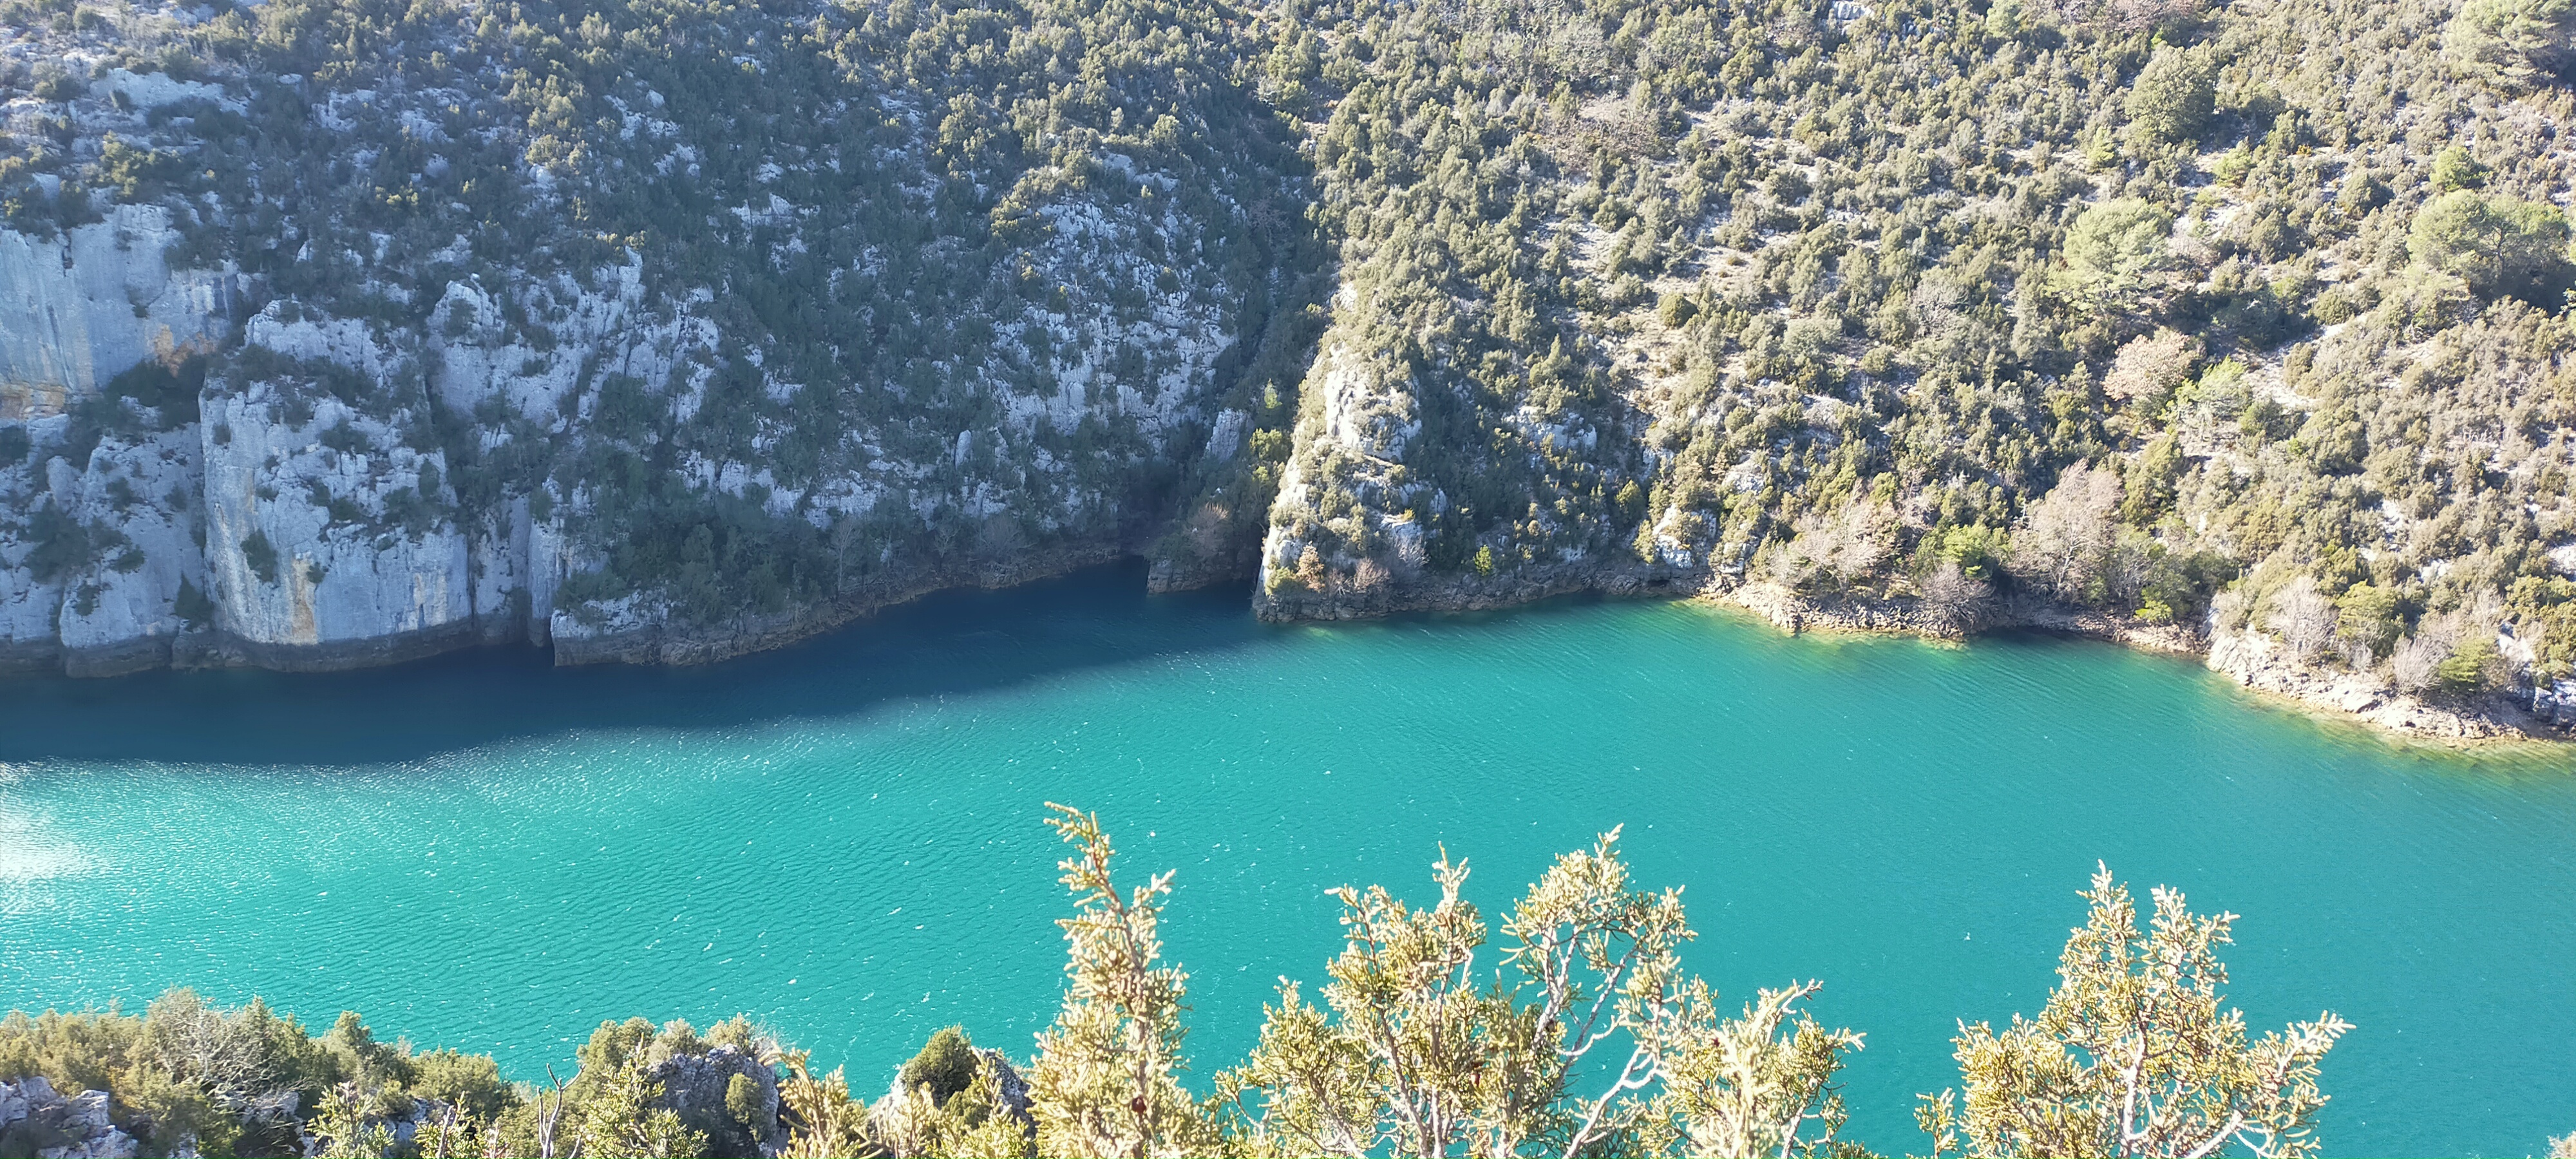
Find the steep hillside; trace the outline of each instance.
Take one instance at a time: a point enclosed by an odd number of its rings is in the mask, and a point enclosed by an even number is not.
[[[1264,343],[1297,343],[1313,246],[1299,223],[1305,170],[1284,127],[1231,84],[1240,34],[1202,14],[1149,6],[512,8],[317,5],[16,16],[3,286],[1,487],[14,517],[0,539],[0,646],[21,659],[98,672],[179,659],[318,668],[391,659],[475,640],[548,639],[565,659],[697,659],[763,645],[934,586],[1005,582],[1150,544],[1187,497],[1259,513],[1239,458],[1249,439],[1286,421],[1262,409]],[[1229,570],[1221,545],[1176,538],[1168,572],[1178,581]]]
[[[2412,729],[2470,735],[2575,715],[2576,536],[2568,377],[2570,16],[2549,0],[1694,2],[1123,4],[810,3],[104,9],[11,5],[0,273],[0,649],[25,662],[107,672],[171,660],[327,667],[486,639],[550,640],[561,659],[700,660],[791,637],[933,586],[1009,580],[1139,550],[1166,587],[1245,579],[1260,615],[1293,619],[1505,603],[1568,590],[1719,592],[1781,619],[1954,634],[2034,622],[2200,651],[2241,680]]]
[[[2514,25],[2518,46],[2479,40],[2487,8],[2286,2],[2047,11],[2025,5],[1408,7],[1316,14],[1279,86],[1331,94],[1312,148],[1344,272],[1265,549],[1259,605],[1283,618],[1502,601],[1577,587],[1713,586],[1782,619],[1953,633],[2029,621],[2204,649],[2241,679],[2430,731],[2485,732],[2481,690],[2565,676],[2571,648],[2566,348],[2565,92],[2528,62],[2557,67],[2564,22]]]

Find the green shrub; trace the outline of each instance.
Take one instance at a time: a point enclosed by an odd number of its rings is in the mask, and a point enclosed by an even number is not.
[[[2124,106],[2134,129],[2148,141],[2164,143],[2189,141],[2196,138],[2215,111],[2216,71],[2212,60],[2202,52],[2167,46],[2159,47],[2133,83]]]
[[[2494,686],[2501,661],[2493,641],[2483,633],[2473,631],[2455,647],[2451,655],[2438,664],[2436,670],[2441,687],[2455,694],[2471,694]]]
[[[409,1085],[414,1094],[447,1102],[473,1115],[495,1117],[515,1101],[515,1093],[501,1077],[495,1060],[490,1056],[465,1054],[443,1048],[413,1057],[414,1077]]]
[[[278,580],[279,554],[263,530],[255,530],[241,542],[245,561],[261,582],[272,584]]]
[[[725,1095],[725,1106],[727,1113],[734,1121],[757,1134],[765,1133],[766,1106],[758,1083],[746,1074],[736,1073],[728,1079]]]
[[[2144,275],[2162,266],[2168,257],[2167,240],[2173,221],[2172,213],[2142,199],[2124,198],[2097,204],[2082,212],[2067,235],[2064,252],[2069,266],[2084,287],[2098,291],[2117,291],[2135,286]]]
[[[906,1089],[928,1086],[935,1102],[942,1102],[972,1086],[980,1062],[961,1026],[951,1026],[935,1032],[916,1055],[902,1066],[898,1079]]]
[[[2465,147],[2455,144],[2445,148],[2436,157],[2430,174],[2435,189],[2444,192],[2482,188],[2486,182],[2491,170],[2475,160]]]
[[[2481,298],[2516,297],[2550,307],[2569,279],[2568,246],[2571,230],[2566,216],[2554,206],[2458,189],[2437,197],[2416,214],[2408,236],[2408,252],[2416,262],[2435,270],[2461,277]]]

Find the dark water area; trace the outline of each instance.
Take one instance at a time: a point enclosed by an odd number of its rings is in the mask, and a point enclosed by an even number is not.
[[[1869,1035],[1846,1075],[1852,1137],[1884,1152],[1923,1151],[1911,1099],[1957,1082],[1948,1042],[1957,1022],[2038,1012],[2097,859],[2134,886],[2177,885],[2197,909],[2239,912],[2230,997],[2258,1031],[2331,1008],[2358,1025],[2325,1064],[2327,1153],[2529,1155],[2576,1123],[2576,760],[2554,747],[2468,754],[2407,747],[2260,704],[2192,663],[2067,640],[2009,637],[1957,648],[1896,639],[1787,638],[1735,615],[1689,604],[1565,602],[1508,613],[1327,626],[1258,626],[1239,591],[1147,598],[1139,569],[1120,567],[1008,592],[946,594],[791,649],[698,669],[553,669],[537,651],[482,652],[329,677],[228,672],[0,683],[0,1008],[141,1002],[175,984],[230,1002],[258,993],[316,1025],[355,1008],[385,1037],[494,1053],[522,1078],[564,1061],[602,1018],[755,1016],[871,1089],[934,1028],[963,1022],[980,1042],[1025,1055],[1061,991],[1059,847],[1040,822],[1051,799],[1100,811],[1132,875],[1177,868],[1166,950],[1191,972],[1193,1085],[1243,1056],[1280,975],[1317,983],[1339,940],[1329,886],[1373,881],[1422,900],[1440,847],[1470,859],[1469,897],[1494,918],[1552,858],[1619,824],[1641,885],[1681,884],[1699,937],[1685,962],[1739,1002],[1759,987],[1821,977],[1818,1017]]]
[[[0,760],[106,760],[261,765],[352,765],[404,761],[476,746],[587,729],[727,728],[848,714],[889,700],[973,693],[1163,654],[1219,651],[1251,643],[1263,634],[1238,589],[1148,597],[1139,561],[1012,589],[939,592],[841,631],[720,664],[674,668],[609,665],[558,668],[546,649],[513,646],[476,649],[390,667],[324,674],[231,670],[147,673],[113,680],[0,679]]]

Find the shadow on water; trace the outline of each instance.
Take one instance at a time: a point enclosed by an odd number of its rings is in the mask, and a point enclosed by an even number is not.
[[[383,669],[327,674],[289,674],[248,670],[152,673],[106,680],[35,677],[0,681],[0,761],[137,760],[202,763],[348,765],[399,762],[496,742],[588,729],[725,727],[848,714],[888,700],[976,692],[1149,657],[1241,647],[1265,636],[1237,586],[1160,597],[1146,595],[1142,562],[1132,560],[1007,590],[941,592],[794,646],[712,665],[678,668],[615,666],[556,668],[544,650],[520,647],[468,651]]]

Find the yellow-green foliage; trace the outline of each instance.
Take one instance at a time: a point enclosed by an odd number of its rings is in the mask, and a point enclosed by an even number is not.
[[[1838,1135],[1847,1113],[1834,1078],[1863,1036],[1819,1024],[1806,1010],[1821,984],[1794,981],[1735,1007],[1679,967],[1678,950],[1693,937],[1678,891],[1636,887],[1612,833],[1557,860],[1508,912],[1488,955],[1489,923],[1466,897],[1467,865],[1444,856],[1433,866],[1437,899],[1418,906],[1379,886],[1337,888],[1344,944],[1310,1003],[1300,983],[1284,980],[1250,1057],[1195,1095],[1182,1081],[1186,972],[1163,959],[1157,932],[1171,873],[1123,887],[1096,817],[1062,806],[1050,822],[1074,849],[1060,866],[1071,897],[1064,999],[1025,1072],[950,1027],[933,1035],[874,1105],[737,1018],[700,1033],[686,1023],[604,1022],[582,1048],[570,1083],[503,1085],[489,1058],[380,1043],[353,1013],[318,1040],[259,1006],[217,1011],[181,989],[144,1014],[12,1015],[0,1022],[0,1080],[34,1074],[112,1092],[115,1117],[164,1152],[193,1141],[200,1154],[270,1154],[306,1138],[325,1156],[394,1156],[397,1125],[414,1124],[414,1154],[887,1156],[1624,1154],[1867,1154]],[[2142,934],[2128,892],[2103,869],[2088,889],[2089,921],[2069,937],[2056,990],[2037,1019],[1964,1026],[1956,1042],[1964,1091],[1924,1097],[1922,1120],[1942,1148],[1986,1155],[2315,1154],[2320,1061],[2347,1026],[2331,1014],[2255,1040],[2220,995],[2227,977],[2216,955],[2236,918],[2190,914],[2179,893],[2158,888],[2154,925]],[[716,1107],[674,1108],[655,1076],[667,1060],[737,1050],[777,1081],[777,1123],[753,1071],[735,1071]],[[682,1112],[722,1116],[745,1131],[697,1129]],[[314,1095],[292,1110],[278,1095]]]

